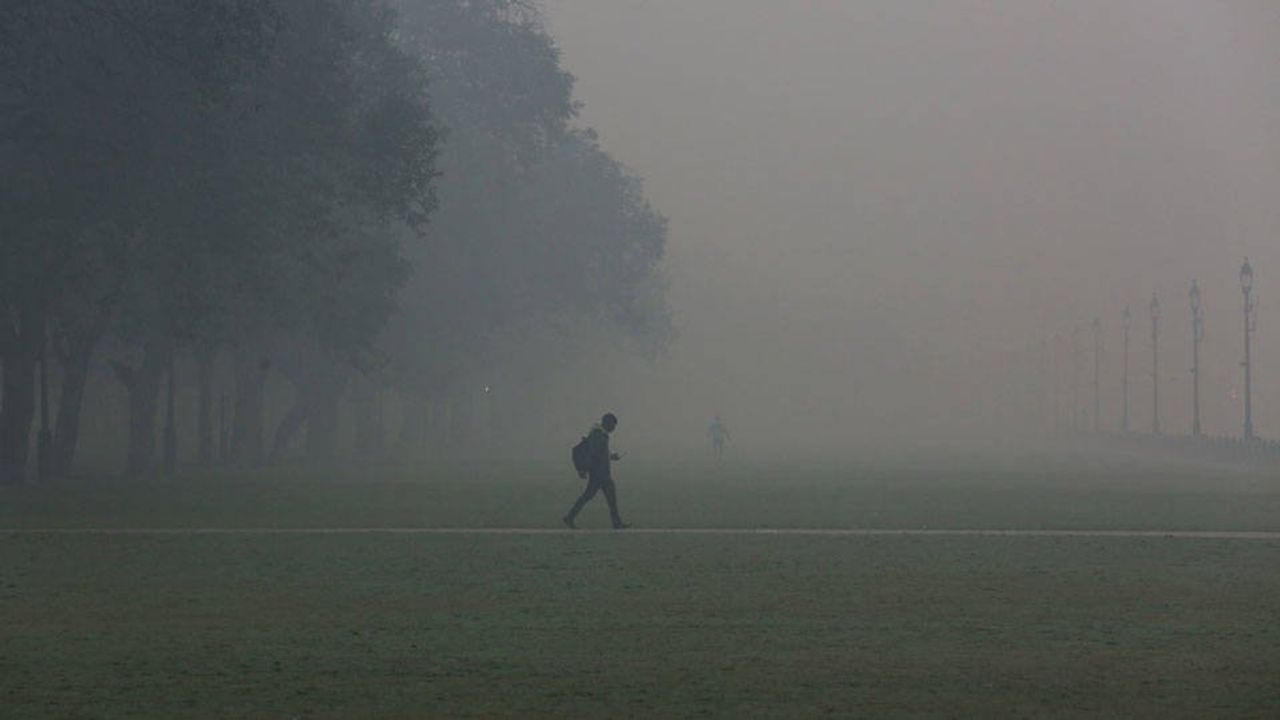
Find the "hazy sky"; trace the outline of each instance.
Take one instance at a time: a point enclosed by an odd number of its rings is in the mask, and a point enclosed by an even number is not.
[[[1151,406],[1149,298],[1155,289],[1165,306],[1161,338],[1161,412],[1164,429],[1183,432],[1189,424],[1188,281],[1200,278],[1207,310],[1203,387],[1206,431],[1239,433],[1241,340],[1238,268],[1245,253],[1255,262],[1261,308],[1256,347],[1256,424],[1260,433],[1280,436],[1280,313],[1280,205],[1280,3],[1153,0],[1146,2],[755,0],[546,0],[547,21],[578,81],[583,123],[597,127],[607,148],[645,179],[649,196],[672,221],[669,267],[680,338],[665,365],[644,379],[672,393],[645,392],[651,414],[676,397],[680,412],[697,418],[722,411],[733,425],[758,434],[823,427],[827,433],[956,427],[1007,432],[1037,413],[1039,350],[1044,342],[1065,403],[1071,374],[1070,331],[1098,316],[1103,322],[1103,423],[1114,425],[1119,416],[1120,312],[1126,301],[1134,307],[1130,412],[1136,429],[1150,427]],[[1080,382],[1087,386],[1092,374],[1088,330],[1080,333]]]

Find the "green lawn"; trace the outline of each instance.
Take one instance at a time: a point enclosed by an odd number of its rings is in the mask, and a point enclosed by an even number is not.
[[[984,528],[1280,531],[1280,472],[1192,466],[1127,459],[1093,460],[1043,456],[999,460],[978,456],[932,456],[922,458],[896,457],[845,463],[779,460],[769,464],[715,466],[699,462],[623,462],[616,471],[623,514],[640,527]],[[565,462],[527,466],[500,464],[426,470],[383,465],[321,472],[302,468],[276,468],[250,474],[190,474],[171,479],[129,480],[88,477],[46,488],[0,488],[0,528],[119,527],[554,527],[583,486],[568,468]],[[589,527],[608,527],[602,497],[586,509],[580,523]]]
[[[603,532],[537,535],[293,534],[192,535],[0,534],[0,717],[154,718],[935,716],[940,717],[1280,717],[1280,541],[1158,538],[663,535]],[[1038,464],[932,458],[796,468],[635,465],[618,471],[625,511],[646,527],[1001,527],[1279,530],[1280,485],[1271,474],[1117,461],[1047,461]],[[0,527],[266,527],[554,526],[579,485],[556,470],[452,470],[428,475],[383,468],[343,477],[279,470],[254,477],[189,477],[163,482],[85,481],[53,489],[0,489]],[[606,525],[604,508],[592,505],[583,524]]]

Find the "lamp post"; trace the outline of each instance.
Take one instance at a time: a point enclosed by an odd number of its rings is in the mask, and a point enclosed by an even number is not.
[[[1080,398],[1080,354],[1079,339],[1080,327],[1077,325],[1072,327],[1070,338],[1071,365],[1072,369],[1071,382],[1071,390],[1072,396],[1070,428],[1072,433],[1077,433],[1083,430],[1080,420],[1081,407]]]
[[[1197,438],[1201,435],[1200,408],[1200,379],[1199,352],[1200,344],[1203,338],[1203,311],[1200,291],[1197,280],[1193,279],[1189,293],[1193,335],[1193,362],[1191,370],[1193,382],[1193,408],[1192,435]]]
[[[1100,319],[1095,317],[1091,324],[1093,339],[1093,432],[1096,434],[1100,432],[1100,346],[1101,324]]]
[[[1048,340],[1048,399],[1051,431],[1055,433],[1061,433],[1061,420],[1059,384],[1060,361],[1058,356],[1059,346],[1058,333],[1054,332]]]
[[[1043,428],[1047,428],[1049,424],[1047,413],[1049,406],[1050,389],[1049,385],[1050,379],[1048,368],[1048,354],[1047,341],[1042,339],[1039,343],[1038,370],[1037,376],[1039,383],[1037,395],[1037,417]]]
[[[1240,271],[1240,281],[1243,295],[1244,323],[1244,359],[1243,363],[1244,373],[1244,439],[1248,441],[1254,438],[1252,419],[1251,396],[1251,369],[1250,336],[1256,327],[1256,300],[1251,293],[1253,282],[1253,270],[1246,256]]]
[[[1159,416],[1159,396],[1158,391],[1159,387],[1158,364],[1158,329],[1160,314],[1160,308],[1157,296],[1153,293],[1149,308],[1152,328],[1152,358],[1153,402],[1152,431],[1153,435],[1160,435]]]
[[[1129,344],[1131,324],[1131,316],[1130,307],[1126,305],[1122,316],[1123,338],[1123,364],[1122,387],[1122,407],[1121,432],[1127,434],[1129,430],[1129,398],[1128,391],[1129,369]]]

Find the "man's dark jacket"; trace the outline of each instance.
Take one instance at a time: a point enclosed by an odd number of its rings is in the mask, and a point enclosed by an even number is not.
[[[587,468],[589,477],[596,482],[611,480],[611,454],[609,448],[609,436],[599,424],[592,428],[587,438]]]

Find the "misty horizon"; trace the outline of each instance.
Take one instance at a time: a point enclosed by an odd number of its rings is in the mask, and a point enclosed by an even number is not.
[[[1265,3],[957,3],[779,4],[761,0],[682,2],[550,0],[545,17],[583,104],[579,119],[644,179],[646,191],[672,223],[666,271],[678,337],[657,369],[628,372],[641,392],[616,391],[639,410],[624,429],[670,435],[672,417],[693,434],[717,411],[746,438],[772,444],[793,435],[878,441],[1025,436],[1049,425],[1048,402],[1073,403],[1071,333],[1079,333],[1081,404],[1092,408],[1090,322],[1101,320],[1102,427],[1114,431],[1120,423],[1121,312],[1131,306],[1130,429],[1143,432],[1151,426],[1150,331],[1147,307],[1153,292],[1160,297],[1161,429],[1185,434],[1190,428],[1190,281],[1198,278],[1204,298],[1206,336],[1202,351],[1202,416],[1206,434],[1240,435],[1242,334],[1239,266],[1247,254],[1256,270],[1260,317],[1254,341],[1254,424],[1260,436],[1280,436],[1280,348],[1268,311],[1280,266],[1280,216],[1272,192],[1280,183],[1280,93],[1269,80],[1280,48],[1280,17]]]

